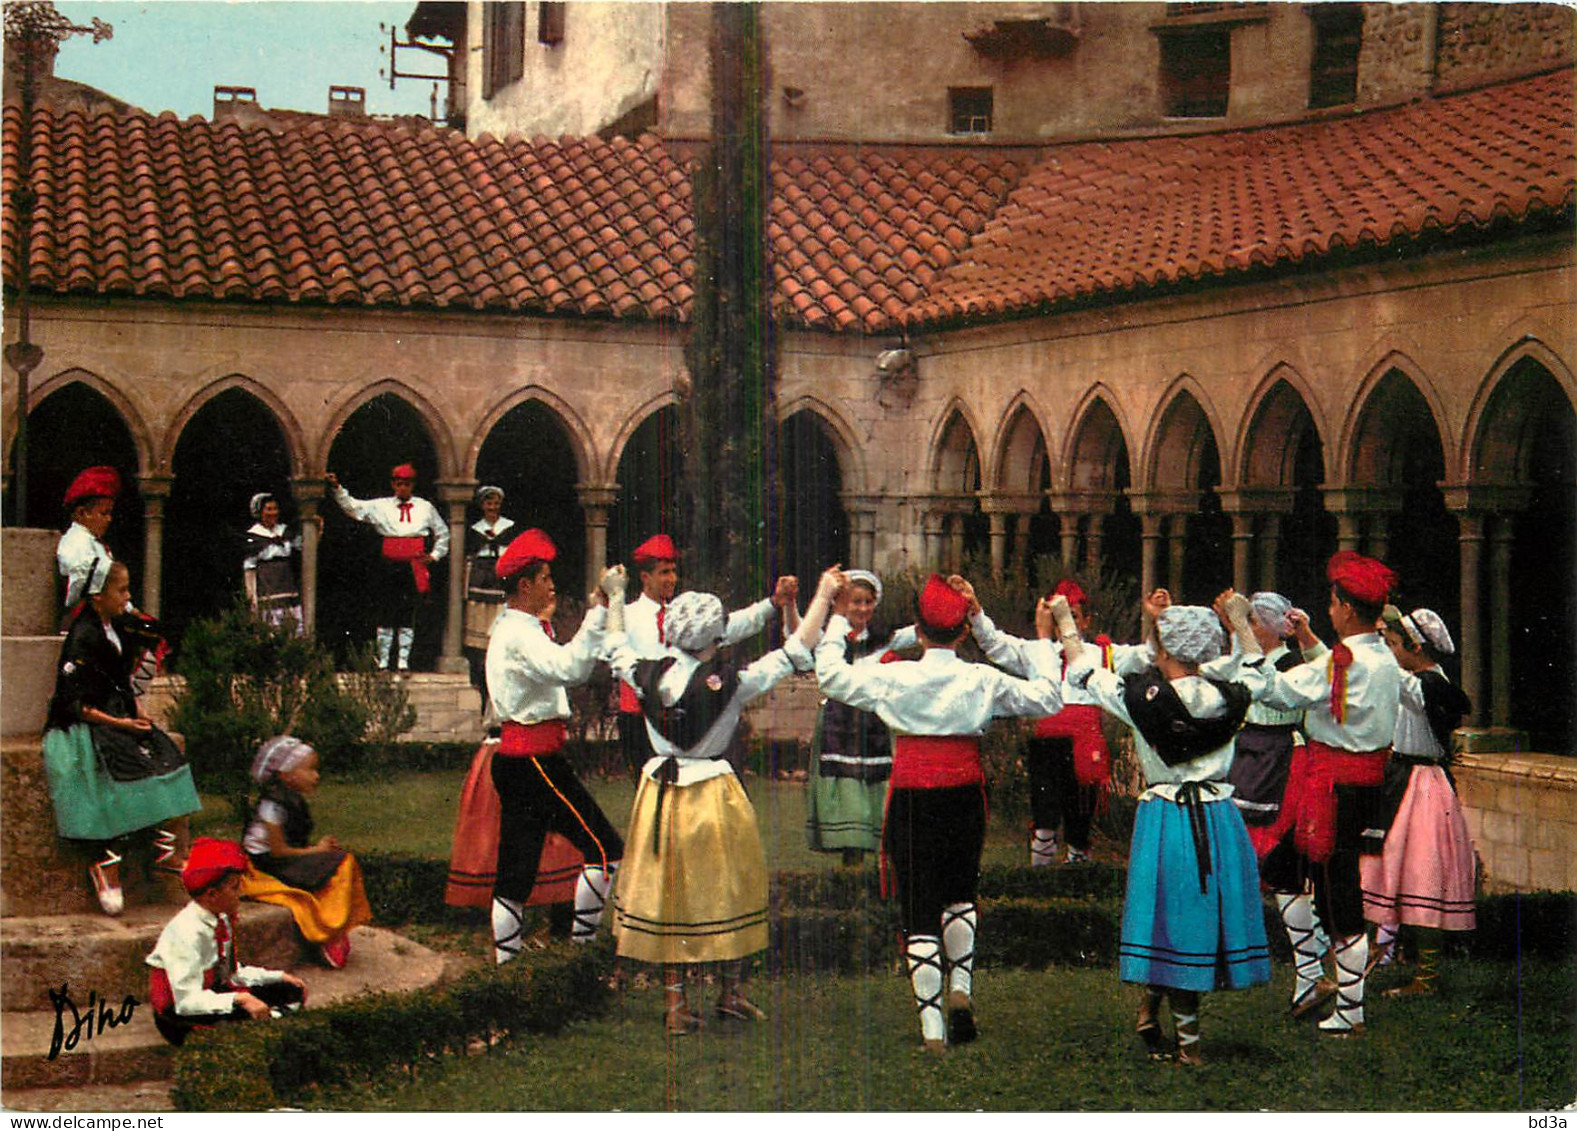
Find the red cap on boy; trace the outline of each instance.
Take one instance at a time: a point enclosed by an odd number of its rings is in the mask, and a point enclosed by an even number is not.
[[[969,609],[969,599],[955,590],[938,574],[932,574],[922,592],[919,601],[919,616],[926,624],[942,630],[954,630],[963,624]]]
[[[634,550],[633,559],[637,566],[658,561],[678,561],[678,555],[671,538],[665,534],[658,534],[647,539]]]
[[[556,557],[556,546],[541,529],[533,528],[526,531],[513,540],[500,558],[496,567],[496,574],[502,580],[507,581],[533,562],[552,562]]]
[[[64,497],[63,505],[68,508],[83,500],[101,497],[115,498],[119,495],[121,486],[120,475],[114,467],[101,465],[84,469],[72,482],[68,488]]]
[[[1063,596],[1071,606],[1086,606],[1088,602],[1087,594],[1077,582],[1071,579],[1064,579],[1058,583],[1053,592],[1051,597]]]
[[[394,467],[391,472],[391,479],[406,479],[415,480],[417,477],[417,472],[413,465],[407,463],[403,463]]]
[[[1350,551],[1339,551],[1330,558],[1327,567],[1328,580],[1359,601],[1376,606],[1385,604],[1397,579],[1395,573],[1381,561]]]
[[[182,882],[188,893],[196,894],[210,887],[231,873],[244,874],[248,868],[248,860],[239,844],[232,841],[203,837],[192,842],[187,862],[181,873]]]

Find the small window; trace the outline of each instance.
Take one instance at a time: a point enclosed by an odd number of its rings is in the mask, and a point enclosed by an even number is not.
[[[1311,64],[1308,106],[1312,109],[1352,104],[1357,98],[1358,63],[1362,39],[1363,5],[1355,3],[1329,3],[1309,6],[1314,33],[1314,49]]]
[[[498,91],[523,77],[524,61],[525,3],[495,0],[482,6],[485,14],[484,39],[484,98],[490,98]]]
[[[949,134],[986,134],[992,131],[993,103],[993,89],[989,87],[980,88],[971,87],[967,88],[949,88]]]
[[[1169,31],[1160,37],[1161,65],[1161,84],[1165,115],[1173,117],[1221,117],[1226,115],[1229,99],[1231,66],[1230,29],[1205,27],[1196,29]]]
[[[566,4],[561,0],[544,0],[538,3],[538,43],[554,45],[564,41]]]

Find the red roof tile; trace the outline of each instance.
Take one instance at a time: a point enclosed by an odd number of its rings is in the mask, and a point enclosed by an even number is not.
[[[1306,261],[1345,247],[1386,244],[1572,206],[1574,186],[1572,71],[1350,117],[1263,129],[1051,146],[1035,154],[988,148],[781,149],[773,162],[768,236],[778,316],[814,328],[883,332],[905,323],[1034,310],[1058,302]],[[33,121],[37,205],[30,258],[31,284],[44,291],[240,300],[452,307],[590,316],[687,318],[693,294],[693,222],[686,160],[655,139],[471,139],[443,131],[311,117],[284,130],[150,115],[43,111]],[[7,280],[15,280],[14,188],[18,112],[6,107],[0,248]]]
[[[914,323],[979,314],[1004,315],[1064,301],[1312,259],[1340,249],[1407,241],[1431,231],[1470,229],[1572,205],[1577,177],[1571,69],[1388,110],[1318,122],[1190,136],[1080,143],[1049,148],[965,248],[953,241],[961,256],[907,309],[903,321]]]

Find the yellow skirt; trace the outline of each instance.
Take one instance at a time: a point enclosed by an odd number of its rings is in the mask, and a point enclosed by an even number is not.
[[[341,936],[355,926],[371,922],[373,918],[365,893],[360,868],[353,855],[347,854],[332,876],[315,892],[291,887],[250,865],[242,878],[241,894],[243,898],[283,906],[290,910],[303,937],[311,944],[320,945]]]
[[[665,789],[658,831],[658,784],[643,776],[633,807],[624,860],[617,877],[613,929],[618,955],[652,963],[685,964],[734,960],[766,949],[768,942],[768,882],[755,811],[734,774],[725,774],[695,785]]]

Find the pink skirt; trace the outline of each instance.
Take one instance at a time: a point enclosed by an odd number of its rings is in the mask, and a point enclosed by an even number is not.
[[[1399,923],[1455,931],[1473,930],[1475,923],[1474,883],[1475,858],[1459,800],[1441,766],[1421,765],[1414,767],[1397,813],[1385,838],[1383,854],[1362,856],[1360,864],[1365,918],[1372,923],[1394,926]]]

